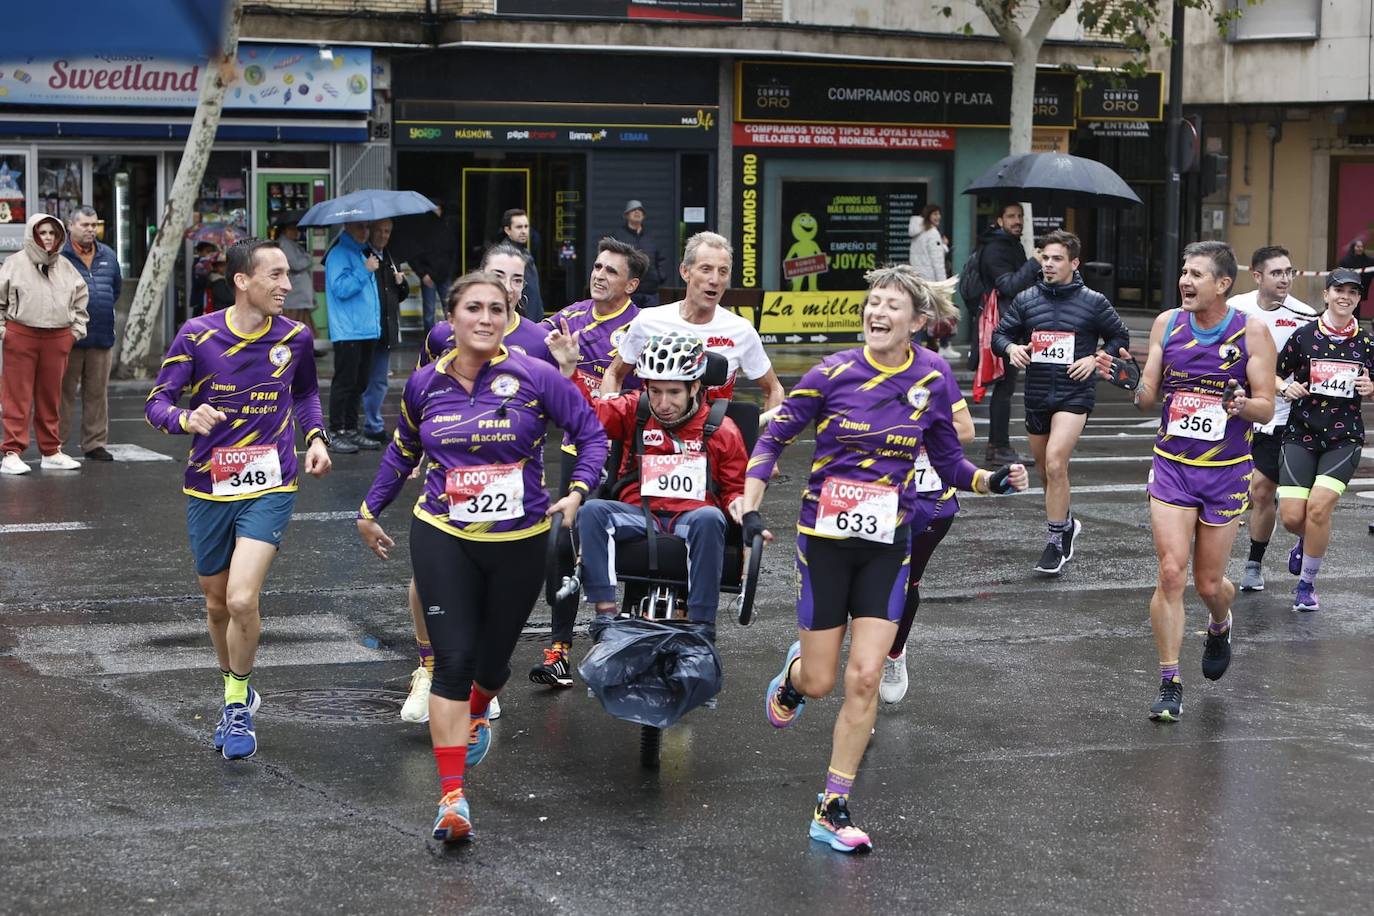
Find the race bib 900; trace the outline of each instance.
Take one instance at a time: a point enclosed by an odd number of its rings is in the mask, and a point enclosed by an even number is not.
[[[494,464],[448,469],[445,489],[449,500],[449,518],[461,522],[483,522],[513,520],[525,515],[523,471],[520,464]]]
[[[281,466],[276,446],[258,445],[238,448],[215,448],[212,452],[210,469],[212,485],[212,496],[241,496],[282,486]]]
[[[662,497],[706,501],[706,456],[699,454],[692,456],[682,454],[646,455],[641,456],[640,493],[642,497]]]
[[[821,535],[839,539],[856,538],[890,544],[894,541],[899,504],[897,487],[832,477],[825,480],[821,489],[814,530]]]

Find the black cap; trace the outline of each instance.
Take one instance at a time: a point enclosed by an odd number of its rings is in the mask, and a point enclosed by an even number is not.
[[[1328,274],[1325,285],[1328,289],[1334,286],[1346,284],[1350,284],[1362,287],[1364,282],[1361,275],[1358,271],[1348,268],[1336,268]]]

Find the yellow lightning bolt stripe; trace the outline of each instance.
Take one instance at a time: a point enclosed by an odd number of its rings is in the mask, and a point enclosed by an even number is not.
[[[189,396],[194,397],[207,382],[216,377],[217,373],[212,373],[195,382],[189,391]]]
[[[161,366],[163,367],[182,362],[190,362],[193,358],[188,354],[181,354],[175,356],[167,357],[162,361]]]

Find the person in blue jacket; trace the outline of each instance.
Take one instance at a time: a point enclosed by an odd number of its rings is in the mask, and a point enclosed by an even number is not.
[[[373,347],[381,335],[381,307],[374,275],[382,262],[368,244],[370,226],[367,222],[349,222],[326,256],[326,297],[328,309],[328,327],[334,353],[335,368],[329,399],[329,415],[331,450],[346,454],[356,453],[360,447],[377,448],[377,444],[363,438],[359,430],[359,408],[372,360]]]
[[[80,447],[87,461],[112,461],[113,457],[107,448],[109,427],[107,391],[115,339],[115,307],[122,291],[122,274],[115,252],[96,238],[100,221],[96,210],[89,206],[81,206],[74,211],[69,226],[69,238],[61,253],[73,264],[87,284],[89,295],[87,306],[89,317],[86,337],[76,343],[70,354],[63,380],[60,434],[63,441],[67,440],[79,390],[82,416]]]

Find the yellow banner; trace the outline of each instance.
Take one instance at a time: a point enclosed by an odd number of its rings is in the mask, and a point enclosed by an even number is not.
[[[851,343],[861,340],[861,313],[867,290],[821,292],[764,292],[761,321],[756,322],[764,344]],[[755,321],[754,308],[740,308],[738,313],[750,321]]]

